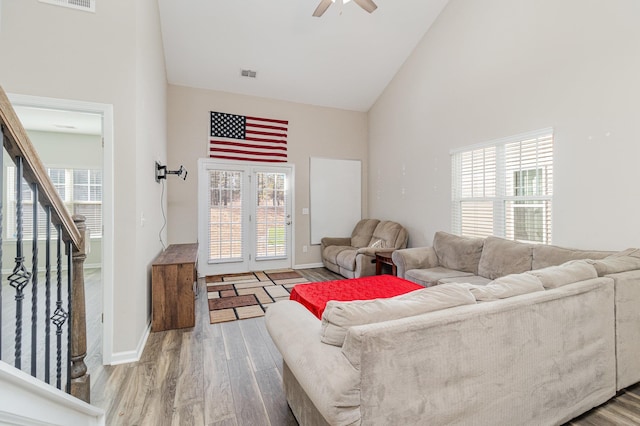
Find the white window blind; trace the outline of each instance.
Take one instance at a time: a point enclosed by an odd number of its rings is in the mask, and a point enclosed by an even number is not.
[[[492,235],[520,241],[551,244],[551,230],[553,183],[553,132],[551,128],[502,139],[483,144],[452,151],[452,230],[459,235],[482,237]]]
[[[209,219],[208,223],[209,233],[209,261],[231,261],[243,258],[244,253],[243,240],[243,176],[243,171],[209,170]]]
[[[85,216],[87,229],[89,229],[91,237],[100,237],[102,233],[102,175],[100,170],[72,169],[62,169],[50,168],[46,171],[70,214],[77,214]],[[8,210],[7,211],[7,238],[15,238],[17,233],[16,212],[16,198],[15,167],[9,166],[7,170],[6,189]],[[30,186],[23,180],[22,184],[23,214],[23,237],[28,240],[33,238],[33,194]],[[38,206],[38,238],[43,239],[46,235],[46,225],[44,208]],[[55,237],[54,231],[51,237]]]

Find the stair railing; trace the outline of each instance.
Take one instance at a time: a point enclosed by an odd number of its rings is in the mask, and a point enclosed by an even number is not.
[[[86,258],[85,241],[85,217],[77,215],[72,216],[66,208],[4,91],[0,86],[0,128],[5,150],[15,164],[15,196],[15,233],[16,255],[12,273],[6,277],[0,277],[0,360],[5,360],[9,356],[7,348],[13,346],[13,365],[19,369],[27,368],[23,363],[24,340],[30,335],[30,372],[32,376],[37,377],[87,402],[90,400],[90,378],[84,360],[87,352],[85,299],[83,266]],[[25,238],[24,233],[25,224],[24,181],[29,187],[33,198],[31,233],[32,249],[30,260],[24,253]],[[15,310],[15,327],[13,344],[3,341],[3,331],[7,328],[3,323],[2,309],[7,306]],[[45,252],[44,283],[39,282],[40,269],[39,264],[39,229],[40,217],[43,210],[46,223],[44,233]],[[0,271],[2,267],[2,243],[13,239],[5,238],[7,232],[2,229],[3,210],[0,206]],[[30,329],[24,326],[28,319],[24,318],[28,302],[25,298],[31,290],[31,312]],[[0,173],[0,205],[9,199],[5,191],[4,173]],[[0,149],[0,164],[4,164],[4,152]],[[13,305],[9,306],[6,299],[13,295]],[[55,331],[55,342],[51,342],[52,334],[52,324]],[[63,370],[67,371],[63,386]],[[43,304],[38,304],[43,295],[45,300]]]

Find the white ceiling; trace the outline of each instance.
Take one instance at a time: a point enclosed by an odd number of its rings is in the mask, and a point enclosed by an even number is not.
[[[344,5],[338,0],[319,19],[311,16],[320,0],[159,0],[160,13],[168,81],[173,84],[366,112],[372,105],[443,9],[449,0],[375,0],[379,8],[370,15],[353,2]],[[257,70],[257,78],[253,79],[240,76],[241,69]]]
[[[102,118],[100,114],[42,108],[14,105],[14,109],[24,128],[28,130],[32,130],[65,133],[97,135],[102,135]]]

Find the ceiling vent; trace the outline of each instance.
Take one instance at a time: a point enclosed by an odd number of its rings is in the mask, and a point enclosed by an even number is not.
[[[247,70],[243,69],[242,71],[241,69],[241,76],[246,77],[252,78],[256,78],[257,72],[252,70]]]
[[[95,4],[96,0],[39,0],[40,2],[60,6],[95,13]]]

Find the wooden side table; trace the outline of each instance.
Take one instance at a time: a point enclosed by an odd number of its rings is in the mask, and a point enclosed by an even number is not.
[[[195,327],[195,302],[194,283],[197,279],[197,244],[172,244],[152,262],[152,331],[158,331],[190,327]]]
[[[396,266],[393,262],[392,258],[392,254],[394,250],[390,250],[388,251],[381,251],[376,253],[376,275],[381,275],[382,273],[383,265],[389,265],[391,268],[392,275],[397,276],[397,270]]]

